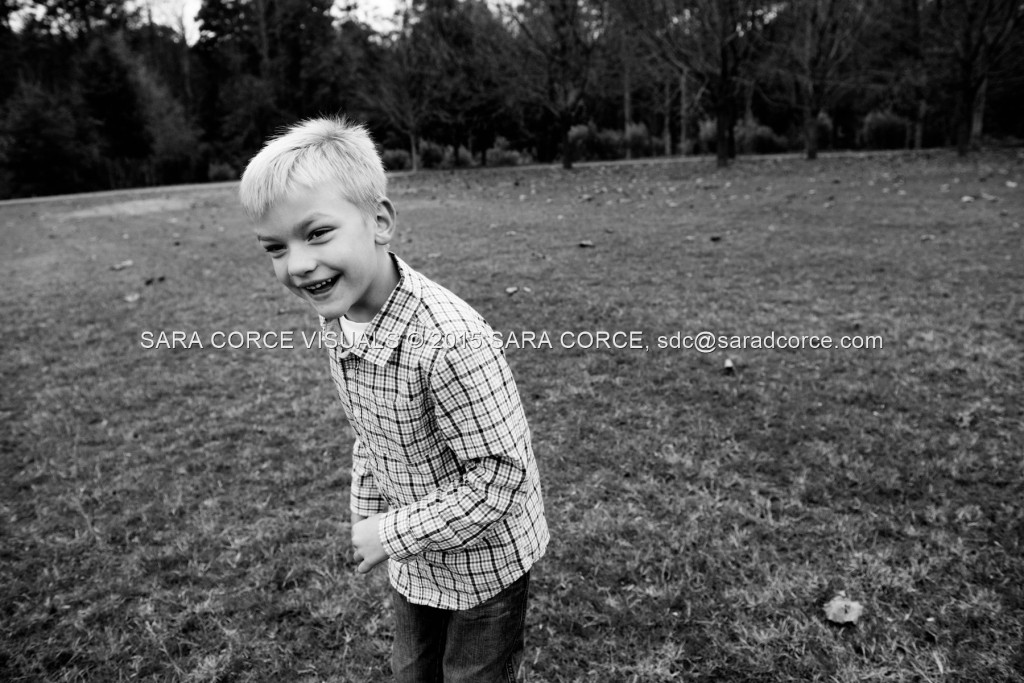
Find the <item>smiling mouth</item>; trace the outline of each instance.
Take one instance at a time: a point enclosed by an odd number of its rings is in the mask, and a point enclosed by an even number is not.
[[[310,294],[317,295],[322,294],[330,290],[339,279],[341,275],[338,275],[331,278],[301,287]]]

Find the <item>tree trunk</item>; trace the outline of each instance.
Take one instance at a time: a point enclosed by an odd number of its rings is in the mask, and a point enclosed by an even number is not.
[[[624,112],[623,131],[623,138],[625,149],[625,159],[632,159],[632,151],[631,142],[629,136],[629,127],[632,121],[631,90],[631,82],[630,63],[624,46],[622,51],[623,61],[623,108]]]
[[[573,166],[573,150],[570,135],[570,125],[568,121],[564,121],[562,127],[562,167],[566,170],[571,170]]]
[[[267,81],[269,76],[270,55],[269,39],[266,14],[266,0],[256,0],[255,4],[256,6],[257,24],[260,54],[260,77]]]
[[[727,115],[728,117],[726,131],[728,157],[731,161],[737,157],[737,147],[735,130],[737,119],[737,111],[734,100],[728,99]],[[732,88],[728,90],[731,92]]]
[[[972,126],[972,119],[974,107],[974,91],[968,81],[961,84],[959,100],[956,113],[957,128],[956,133],[957,154],[961,157],[966,157],[970,150]]]
[[[724,2],[721,11],[726,12],[718,23],[719,32],[718,55],[719,61],[718,90],[716,94],[717,116],[717,167],[726,167],[735,155],[735,143],[733,125],[735,119],[733,99],[734,89],[734,77],[732,57],[730,51],[730,37],[735,29],[735,23],[730,20],[736,16],[734,2]]]
[[[183,93],[184,104],[186,111],[190,116],[194,110],[190,55],[191,51],[188,45],[184,9],[177,15],[177,23],[176,27],[181,37],[181,62],[184,92]]]
[[[664,86],[664,115],[665,117],[663,131],[663,150],[665,157],[672,156],[671,131],[671,116],[672,98],[671,81],[666,79]]]
[[[914,79],[916,83],[915,89],[918,94],[918,103],[913,132],[913,145],[915,150],[920,150],[923,146],[923,134],[927,109],[927,101],[924,95],[922,83],[925,79],[926,69],[923,54],[924,54],[922,36],[921,8],[919,0],[904,0],[905,11],[909,17],[911,31],[910,35],[912,50]]]
[[[752,104],[755,86],[754,81],[751,81],[746,88],[745,97],[745,102],[744,121],[748,123],[754,123],[754,118]]]
[[[730,125],[728,111],[728,103],[724,101],[720,101],[717,106],[716,119],[716,152],[717,166],[723,168],[729,166],[729,131]]]
[[[972,109],[971,138],[976,144],[979,143],[983,130],[984,108],[985,110],[987,85],[988,80],[986,76],[982,81],[980,86],[977,91]]]
[[[914,124],[914,138],[913,143],[915,151],[923,148],[923,138],[924,122],[927,111],[927,101],[922,97],[918,102],[917,115]]]
[[[817,113],[816,108],[810,104],[810,95],[806,94],[803,110],[806,157],[809,160],[816,160],[818,156]]]
[[[411,170],[414,172],[419,171],[418,137],[415,133],[409,133],[411,164]]]
[[[679,151],[680,155],[684,156],[688,154],[688,120],[687,113],[688,109],[687,102],[687,72],[684,68],[680,75],[680,87],[681,91],[680,100],[680,132]]]

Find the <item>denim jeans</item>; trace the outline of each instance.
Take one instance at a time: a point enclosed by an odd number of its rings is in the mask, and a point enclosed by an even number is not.
[[[392,588],[396,628],[392,664],[397,683],[503,683],[516,681],[525,646],[524,629],[529,583],[529,571],[518,580],[495,596],[471,609],[459,611],[446,610],[413,604]]]

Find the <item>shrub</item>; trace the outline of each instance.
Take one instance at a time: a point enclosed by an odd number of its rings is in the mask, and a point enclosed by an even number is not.
[[[734,133],[738,153],[751,154],[769,154],[782,152],[786,150],[787,144],[784,137],[775,133],[770,127],[760,124],[754,118],[735,124]]]
[[[633,156],[648,156],[649,152],[651,139],[648,129],[644,123],[632,124],[627,125],[625,133],[625,144]]]
[[[597,133],[592,145],[591,158],[601,160],[622,159],[625,155],[625,141],[623,133],[619,130],[613,129],[600,129]]]
[[[237,171],[228,163],[224,162],[211,162],[208,166],[207,175],[209,181],[214,182],[236,180],[239,178]]]
[[[526,156],[515,150],[511,149],[508,140],[502,136],[497,136],[494,142],[494,146],[487,150],[485,154],[486,165],[491,166],[514,166],[525,162]]]
[[[523,156],[517,150],[507,150],[493,148],[487,151],[487,166],[515,166],[523,163]]]
[[[862,130],[862,138],[865,146],[872,149],[901,149],[905,147],[907,142],[908,120],[890,111],[873,111],[866,116]]]
[[[699,122],[698,133],[699,150],[704,153],[714,153],[716,150],[717,134],[717,124],[715,120],[711,119],[704,119]]]
[[[829,149],[832,145],[834,126],[832,119],[826,112],[822,111],[817,118],[817,137],[819,149]]]
[[[664,156],[666,152],[664,147],[665,141],[663,136],[652,136],[649,141],[648,156]]]
[[[419,145],[420,163],[423,168],[428,169],[439,168],[445,160],[445,150],[441,145],[427,140],[421,140]]]
[[[585,159],[589,158],[589,152],[594,132],[591,126],[579,124],[571,127],[568,134],[568,141],[573,150],[573,157]]]
[[[573,126],[570,130],[569,139],[575,150],[577,158],[584,160],[607,160],[624,158],[624,138],[621,131],[610,129],[598,129],[592,124]]]
[[[468,167],[474,165],[474,159],[469,150],[460,145],[457,150],[453,152],[451,146],[446,149],[446,167]]]
[[[573,144],[584,144],[587,139],[592,136],[592,129],[590,125],[578,124],[571,127],[568,134],[569,142]]]
[[[387,171],[400,171],[409,169],[411,166],[411,155],[407,150],[401,149],[387,149],[382,153],[381,158],[384,166]]]

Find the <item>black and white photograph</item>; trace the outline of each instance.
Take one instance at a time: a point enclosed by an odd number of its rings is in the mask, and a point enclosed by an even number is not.
[[[1024,683],[1024,0],[0,0],[0,681],[7,683]]]

